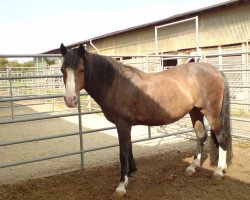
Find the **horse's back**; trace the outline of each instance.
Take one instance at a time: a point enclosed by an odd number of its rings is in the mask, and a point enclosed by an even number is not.
[[[222,99],[223,99],[224,83],[224,78],[222,74],[217,68],[212,65],[205,63],[187,63],[189,64],[185,64],[178,66],[176,66],[176,70],[185,71],[184,68],[187,68],[188,77],[187,84],[189,84],[190,92],[192,95],[194,102],[194,106],[201,109],[212,109],[212,106],[215,107],[221,107]]]
[[[157,125],[167,124],[175,121],[181,118],[191,111],[195,107],[204,108],[208,105],[213,105],[215,101],[212,99],[221,98],[219,89],[223,91],[223,78],[220,72],[214,67],[208,64],[200,63],[191,63],[187,64],[179,65],[163,72],[153,73],[146,73],[138,71],[138,70],[134,72],[130,67],[128,70],[124,69],[124,78],[117,80],[108,94],[107,93],[105,107],[102,107],[106,117],[112,122],[115,123],[117,119],[121,118],[132,124]]]
[[[206,63],[205,63],[191,62],[193,63],[188,63],[175,66],[174,68],[170,69],[171,70],[175,71],[176,73],[185,74],[185,73],[190,76],[190,75],[193,77],[199,77],[203,75],[209,76],[211,78],[215,77],[216,79],[219,75],[221,78],[221,74],[217,68],[210,64]]]
[[[181,118],[188,113],[195,107],[202,109],[207,107],[207,105],[212,105],[222,97],[223,85],[223,78],[220,72],[216,68],[211,65],[202,63],[190,63],[188,64],[179,65],[173,68],[160,73],[150,74],[147,75],[147,80],[142,81],[145,86],[141,88],[140,96],[137,102],[135,111],[139,122],[147,121],[152,121],[152,124],[161,124],[173,122]]]

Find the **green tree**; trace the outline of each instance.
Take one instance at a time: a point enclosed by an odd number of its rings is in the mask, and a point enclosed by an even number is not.
[[[22,65],[22,66],[27,67],[33,67],[35,65],[34,61],[25,61]]]
[[[8,67],[13,70],[16,71],[28,71],[33,69],[31,67],[35,66],[34,65],[34,61],[25,61],[24,63],[20,63],[16,60],[10,61],[9,62],[7,58],[0,58],[0,68],[4,69],[8,69],[6,68]],[[30,66],[30,70],[29,68]]]
[[[9,68],[10,67],[18,68],[22,65],[16,60],[12,60],[14,61],[8,61]]]
[[[50,59],[46,57],[45,58],[45,62],[47,63],[47,67],[48,66],[55,64],[55,61]]]
[[[7,68],[8,64],[8,62],[7,58],[0,58],[0,68]]]

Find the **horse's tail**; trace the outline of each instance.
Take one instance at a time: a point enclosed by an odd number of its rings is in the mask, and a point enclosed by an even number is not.
[[[224,145],[227,151],[227,165],[230,165],[232,161],[232,155],[233,157],[232,150],[232,137],[231,132],[230,113],[230,101],[229,88],[227,79],[223,73],[221,72],[222,75],[224,79],[224,90],[223,99],[220,116],[221,128],[219,135],[219,137],[221,141]],[[211,132],[211,139],[210,143],[211,147],[211,164],[216,165],[217,165],[218,161],[219,152],[218,151],[219,144],[216,135],[215,137],[215,133]]]

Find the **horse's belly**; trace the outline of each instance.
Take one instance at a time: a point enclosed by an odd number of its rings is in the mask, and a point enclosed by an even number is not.
[[[190,94],[186,92],[182,92],[176,89],[175,92],[169,93],[171,92],[160,92],[152,94],[141,99],[135,110],[135,117],[137,122],[142,124],[149,125],[162,125],[172,123],[180,119],[192,110],[194,103],[193,99],[190,95]]]
[[[161,108],[162,109],[152,109],[150,110],[146,109],[146,112],[141,113],[137,115],[136,116],[135,120],[135,124],[139,125],[145,125],[156,126],[168,124],[172,123],[179,120],[180,119],[190,112],[191,108],[187,107],[185,108],[177,108],[173,110]]]
[[[136,121],[132,124],[135,125],[142,125],[153,126],[157,126],[166,125],[177,121],[180,119],[174,119],[170,120],[164,119],[141,119]]]

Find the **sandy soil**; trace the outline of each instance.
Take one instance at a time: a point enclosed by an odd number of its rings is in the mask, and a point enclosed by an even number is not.
[[[139,169],[136,180],[130,183],[127,189],[127,193],[124,199],[249,199],[250,195],[250,142],[246,140],[242,141],[237,139],[234,143],[234,156],[233,165],[230,167],[224,180],[216,181],[211,178],[213,168],[209,167],[209,160],[205,151],[203,167],[196,174],[191,177],[186,177],[184,174],[185,169],[191,161],[196,145],[195,141],[189,140],[183,136],[177,136],[137,143],[133,145],[135,158]],[[12,199],[28,200],[31,199],[87,199],[113,199],[112,195],[118,184],[119,176],[119,164],[118,147],[108,149],[84,154],[85,170],[80,172],[80,156],[78,155],[39,162],[7,168],[0,169],[0,198],[5,200]],[[67,117],[40,121],[26,122],[1,125],[0,133],[1,137],[1,143],[65,133],[78,132],[78,121],[77,117]],[[79,151],[79,136],[61,138],[1,147],[0,152],[1,163],[9,163],[18,160],[27,160],[40,157],[63,153]],[[116,130],[110,130],[91,134],[84,135],[83,139],[84,149],[90,149],[113,144],[117,144],[117,137]],[[107,122],[102,115],[87,115],[82,117],[83,121],[83,130],[113,126],[112,124]],[[49,106],[42,105],[18,109],[14,112],[21,114],[26,113],[33,113],[48,112],[52,109]],[[138,139],[147,137],[147,127],[133,127],[132,134],[132,139]],[[170,125],[168,129],[169,134],[189,127],[180,121],[178,125]],[[249,125],[245,123],[238,126],[245,129],[248,133]],[[154,129],[152,132],[153,137],[157,134]],[[44,117],[52,113],[43,113]],[[6,114],[1,111],[0,115]],[[194,136],[191,133],[189,137]]]
[[[247,200],[250,196],[250,143],[234,143],[234,158],[233,165],[229,168],[225,177],[223,180],[217,180],[211,179],[212,169],[209,165],[208,160],[205,155],[203,166],[195,174],[190,177],[184,175],[184,171],[191,161],[192,152],[188,151],[170,151],[163,154],[156,154],[152,156],[146,156],[137,159],[137,164],[139,169],[135,180],[128,185],[126,194],[123,199],[215,199],[234,199]],[[62,199],[73,200],[82,199],[86,200],[103,199],[115,199],[112,195],[118,183],[119,175],[119,164],[113,164],[108,166],[89,168],[83,171],[72,172],[45,178],[36,179],[24,181],[14,184],[4,185],[0,186],[0,199],[7,200],[13,199],[24,200],[44,199],[57,200]]]

